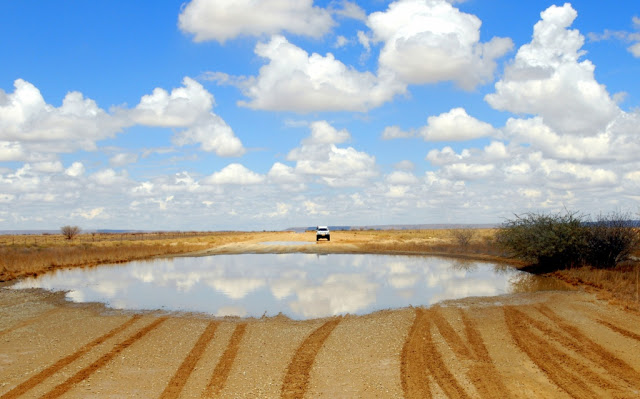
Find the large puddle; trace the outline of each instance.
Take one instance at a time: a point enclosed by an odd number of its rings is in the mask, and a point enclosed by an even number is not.
[[[463,262],[445,258],[412,256],[370,255],[324,255],[293,253],[289,254],[257,254],[223,255],[204,257],[184,257],[133,262],[123,265],[108,265],[92,268],[63,270],[18,282],[13,288],[42,288],[48,290],[67,291],[67,298],[75,302],[102,302],[116,309],[185,311],[200,312],[218,316],[271,316],[282,313],[294,319],[305,319],[345,314],[364,314],[384,309],[434,304],[444,300],[476,296],[492,296],[518,292],[561,289],[560,285],[551,280],[518,271],[510,267],[481,262]]]

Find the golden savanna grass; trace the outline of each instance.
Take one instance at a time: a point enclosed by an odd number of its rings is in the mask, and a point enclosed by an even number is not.
[[[0,281],[9,281],[24,277],[37,275],[59,268],[96,266],[100,264],[119,263],[149,258],[157,256],[183,254],[231,242],[240,242],[251,239],[252,233],[209,233],[190,232],[188,233],[81,234],[72,240],[67,240],[61,235],[8,235],[0,236]]]

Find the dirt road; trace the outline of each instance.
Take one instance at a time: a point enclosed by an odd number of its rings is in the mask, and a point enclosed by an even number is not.
[[[240,398],[499,398],[567,398],[640,397],[640,315],[595,299],[593,295],[581,292],[544,292],[451,301],[429,308],[408,308],[371,314],[296,322],[283,317],[256,319],[216,319],[199,315],[116,311],[94,304],[72,304],[64,301],[63,295],[34,290],[18,291],[4,288],[0,290],[0,398],[117,398],[192,398],[199,397]]]

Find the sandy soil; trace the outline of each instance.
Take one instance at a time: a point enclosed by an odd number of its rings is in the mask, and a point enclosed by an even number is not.
[[[640,397],[640,315],[597,299],[593,294],[577,291],[528,293],[488,298],[471,298],[445,302],[430,308],[408,308],[371,314],[294,322],[284,317],[256,319],[220,319],[188,314],[114,311],[97,304],[74,304],[64,301],[64,294],[2,288],[0,292],[0,398],[87,398],[159,398],[219,397],[224,398],[431,398],[533,398],[565,398]],[[305,251],[349,252],[351,243],[326,243],[310,246],[273,245],[267,248],[255,242],[222,246],[209,253]]]

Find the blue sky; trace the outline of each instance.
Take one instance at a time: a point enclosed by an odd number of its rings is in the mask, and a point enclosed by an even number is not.
[[[635,1],[618,1],[615,7],[592,1],[561,2],[496,0],[303,1],[194,0],[190,1],[3,2],[0,17],[0,151],[0,229],[46,229],[74,223],[86,229],[109,228],[204,230],[235,229],[260,230],[321,224],[498,223],[515,213],[577,210],[591,214],[639,210],[640,176],[640,9]]]

